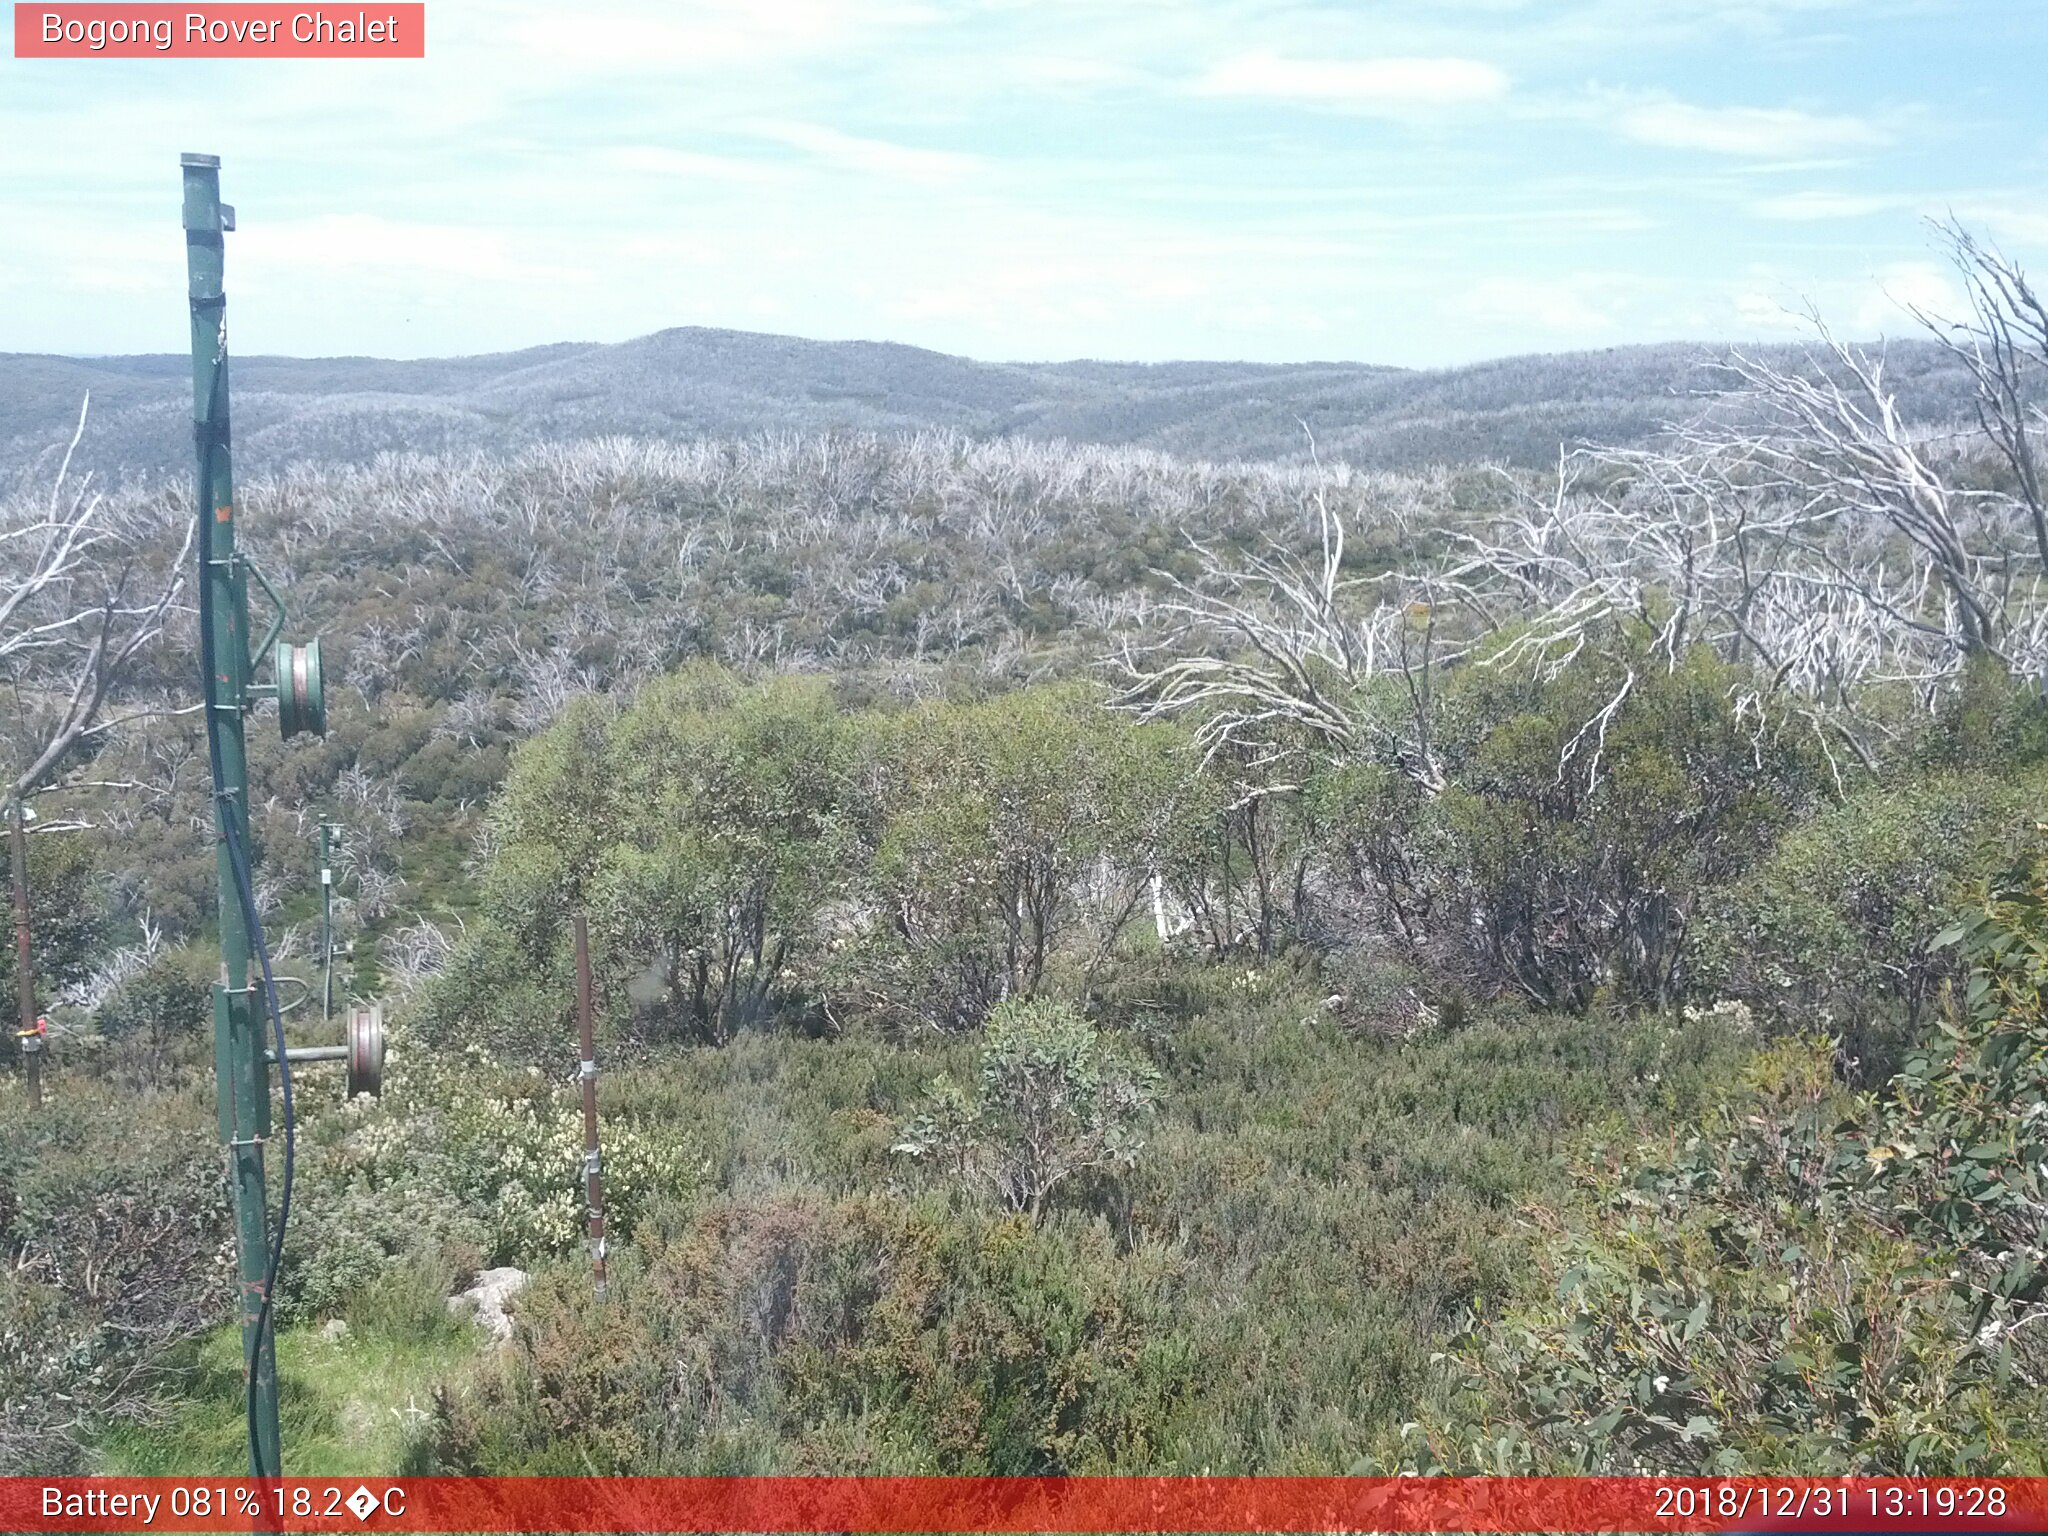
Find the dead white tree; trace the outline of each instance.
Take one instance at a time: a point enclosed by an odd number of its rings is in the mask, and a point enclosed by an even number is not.
[[[167,707],[143,706],[109,715],[107,708],[141,654],[161,635],[182,591],[195,525],[185,517],[181,542],[167,569],[149,558],[151,544],[162,532],[160,519],[130,504],[112,511],[87,474],[74,483],[69,470],[87,423],[88,396],[47,500],[24,500],[0,510],[0,674],[15,701],[2,796],[9,801],[63,787],[66,771],[91,740],[139,718],[175,713]]]
[[[2048,675],[2048,613],[2041,602],[2048,573],[2048,527],[2037,454],[2048,381],[2048,313],[2019,268],[1952,223],[1940,226],[1971,297],[1972,317],[1956,322],[1912,311],[1966,367],[1976,386],[1976,430],[1928,430],[1906,420],[1880,353],[1842,343],[1810,312],[1816,342],[1800,367],[1737,352],[1721,366],[1726,388],[1655,450],[1565,452],[1548,497],[1523,496],[1519,510],[1459,537],[1467,555],[1445,584],[1487,624],[1517,623],[1513,640],[1487,657],[1494,665],[1519,659],[1545,671],[1567,664],[1599,623],[1624,614],[1649,626],[1666,661],[1702,642],[1755,671],[1737,703],[1754,714],[1774,699],[1810,721],[1828,751],[1845,744],[1869,767],[1875,739],[1893,733],[1901,696],[1930,709],[1972,656],[1990,657],[2017,674]]]
[[[2013,496],[2025,514],[2042,567],[2048,568],[2048,489],[2044,484],[2036,439],[2048,429],[2048,309],[2021,268],[1997,250],[1984,245],[1959,223],[1951,219],[1932,223],[1963,283],[1972,314],[1966,319],[1937,316],[1916,307],[1914,316],[1968,371],[1975,389],[1975,412],[1981,434],[2011,471]]]
[[[425,982],[441,972],[453,955],[462,926],[459,916],[455,918],[456,933],[452,933],[416,912],[413,922],[400,928],[388,937],[380,950],[380,958],[398,996],[410,996]]]
[[[1740,387],[1741,417],[1722,416],[1691,430],[1688,442],[1727,482],[1758,486],[1798,512],[1817,532],[1801,539],[1816,587],[1836,583],[1883,612],[1901,632],[1919,635],[1960,656],[1983,653],[2010,660],[2002,650],[2015,544],[2008,499],[1957,487],[1951,468],[1960,448],[1954,436],[1916,431],[1907,424],[1885,376],[1884,358],[1839,342],[1815,316],[1820,346],[1810,369],[1796,372],[1738,353],[1725,365]],[[1929,589],[1935,599],[1909,608],[1896,599]]]
[[[1977,433],[1930,432],[1907,422],[1879,354],[1843,344],[1814,316],[1816,344],[1801,367],[1738,352],[1721,365],[1724,385],[1700,415],[1650,450],[1562,449],[1554,477],[1510,476],[1507,507],[1451,524],[1443,555],[1384,576],[1344,574],[1345,521],[1320,473],[1306,491],[1320,530],[1319,557],[1300,558],[1278,541],[1240,557],[1197,543],[1198,573],[1150,611],[1149,643],[1125,647],[1123,705],[1149,715],[1189,714],[1205,748],[1274,753],[1284,739],[1344,755],[1386,752],[1426,788],[1442,782],[1432,747],[1430,697],[1435,676],[1456,659],[1552,678],[1621,622],[1643,626],[1652,658],[1671,668],[1699,644],[1748,669],[1735,703],[1760,729],[1773,709],[1806,719],[1832,760],[1841,747],[1870,767],[1877,741],[1895,731],[1900,696],[1929,709],[1973,655],[1993,658],[2015,672],[2048,676],[2048,522],[2035,455],[2048,375],[2048,314],[2016,267],[1951,228],[1958,261],[1972,280],[1974,319],[1937,329],[1978,382]],[[1597,781],[1606,731],[1639,679],[1627,669],[1613,694],[1568,737],[1558,765]],[[2008,472],[1997,485],[1981,472],[1986,443]]]
[[[1333,475],[1316,462],[1306,498],[1315,518],[1318,545],[1308,558],[1269,535],[1260,548],[1236,557],[1190,538],[1200,570],[1192,580],[1162,572],[1172,594],[1148,609],[1157,633],[1143,645],[1127,641],[1115,660],[1123,681],[1113,703],[1146,719],[1191,716],[1197,741],[1208,758],[1229,750],[1259,763],[1278,760],[1304,741],[1341,756],[1379,747],[1430,793],[1443,786],[1433,746],[1431,697],[1436,670],[1462,652],[1439,629],[1443,577],[1424,571],[1363,575],[1345,573],[1346,522],[1329,497]],[[1382,681],[1392,684],[1401,704],[1391,711],[1367,692]],[[1398,522],[1404,513],[1391,505],[1383,514]]]

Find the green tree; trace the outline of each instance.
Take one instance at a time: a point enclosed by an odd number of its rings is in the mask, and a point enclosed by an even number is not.
[[[211,1026],[213,1009],[210,983],[196,973],[191,955],[159,954],[133,974],[124,979],[99,1008],[96,1018],[101,1032],[110,1039],[140,1041],[157,1050],[177,1040],[196,1037]]]
[[[587,697],[573,701],[551,728],[521,745],[495,806],[485,846],[493,848],[482,893],[486,910],[520,940],[529,953],[539,958],[560,946],[567,912],[589,901],[593,881],[623,835],[623,801],[613,771],[613,710],[609,700]]]
[[[795,997],[783,995],[813,975],[824,948],[827,907],[845,891],[855,860],[855,833],[845,810],[852,734],[819,680],[785,678],[746,688],[728,674],[694,671],[647,688],[611,733],[606,767],[617,812],[618,838],[601,852],[592,880],[592,905],[614,968],[657,969],[668,1014],[685,1032],[711,1044],[728,1040],[736,1030],[764,1022]]]
[[[1048,965],[1065,949],[1090,968],[1106,954],[1140,906],[1169,841],[1183,830],[1182,807],[1194,790],[1194,766],[1178,730],[1140,726],[1104,711],[1092,690],[1045,686],[975,704],[929,704],[877,723],[862,773],[862,793],[875,833],[875,852],[868,879],[877,966],[862,987],[885,1007],[950,1028],[972,1027],[1001,998],[1035,995],[1046,986]]]
[[[57,833],[27,837],[27,884],[31,915],[31,955],[40,997],[46,1008],[49,997],[89,975],[105,941],[108,915],[105,880],[91,846],[76,834]],[[0,944],[0,993],[12,1002],[16,982],[16,952],[11,925],[4,944]]]
[[[2039,801],[2040,776],[1944,770],[1863,788],[1786,833],[1764,861],[1712,897],[1702,911],[1702,983],[1788,1020],[1817,1020],[1845,1030],[1858,1051],[1878,1046],[1877,1026],[1918,1029],[1941,984],[1954,971],[1954,954],[1934,942],[1939,930],[1971,905],[1971,888],[1984,869],[2004,865],[2023,845]]]
[[[646,686],[623,711],[597,698],[577,701],[551,729],[519,748],[492,817],[482,899],[486,918],[423,1009],[430,1033],[521,1039],[564,1007],[571,914],[590,914],[601,982],[609,997],[628,996],[681,1036],[716,1044],[793,1006],[823,956],[828,910],[859,861],[852,824],[845,813],[851,733],[821,681],[785,678],[753,686],[718,666],[699,666]]]
[[[1694,918],[1702,894],[1755,862],[1817,786],[1814,750],[1794,721],[1766,707],[1737,707],[1746,673],[1698,647],[1671,661],[1653,652],[1646,627],[1631,622],[1547,680],[1484,665],[1467,668],[1449,691],[1439,745],[1450,782],[1431,810],[1444,834],[1443,861],[1431,873],[1445,897],[1439,908],[1450,932],[1473,935],[1485,968],[1547,1006],[1585,1007],[1603,985],[1626,997],[1664,1004],[1683,994],[1689,982]]]
[[[1313,764],[1302,796],[1303,835],[1332,886],[1364,902],[1364,921],[1417,947],[1426,942],[1434,901],[1443,894],[1439,877],[1448,864],[1440,825],[1430,819],[1430,800],[1412,776],[1389,764],[1364,759]]]

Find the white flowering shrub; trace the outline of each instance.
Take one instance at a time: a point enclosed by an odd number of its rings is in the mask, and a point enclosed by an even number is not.
[[[1684,1018],[1691,1023],[1716,1025],[1743,1039],[1756,1039],[1759,1034],[1759,1026],[1753,1010],[1746,1002],[1736,999],[1720,999],[1711,1005],[1687,1004],[1682,1011]]]
[[[580,1102],[572,1092],[544,1089],[536,1097],[509,1097],[477,1092],[457,1092],[440,1109],[440,1125],[464,1201],[488,1216],[494,1256],[505,1262],[572,1249],[585,1230],[583,1132]],[[681,1138],[615,1119],[600,1126],[603,1191],[608,1220],[627,1229],[651,1196],[679,1192],[688,1182],[692,1164]]]
[[[428,1230],[462,1248],[474,1248],[473,1264],[521,1263],[573,1250],[585,1228],[581,1108],[573,1083],[548,1084],[535,1068],[510,1073],[475,1045],[457,1055],[408,1048],[394,1042],[382,1101],[354,1100],[320,1150],[319,1171],[329,1184],[370,1194],[379,1210],[399,1213],[398,1243],[406,1243],[408,1227]],[[674,1132],[613,1118],[601,1122],[603,1190],[609,1227],[627,1231],[651,1199],[684,1190],[695,1166],[688,1143]],[[365,1236],[390,1253],[401,1251],[355,1225],[336,1239],[345,1248]],[[334,1289],[343,1290],[369,1276],[345,1272],[367,1266],[340,1265]]]

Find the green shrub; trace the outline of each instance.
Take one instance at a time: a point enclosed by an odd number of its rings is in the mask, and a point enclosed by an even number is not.
[[[1736,706],[1745,674],[1699,647],[1671,662],[1653,652],[1643,627],[1627,624],[1546,682],[1488,664],[1466,668],[1447,692],[1440,748],[1449,782],[1430,810],[1446,841],[1428,877],[1440,893],[1432,909],[1439,930],[1473,940],[1470,948],[1483,976],[1510,984],[1539,1005],[1584,1008],[1603,987],[1624,999],[1667,1005],[1686,995],[1692,981],[1691,923],[1703,894],[1756,861],[1817,786],[1816,751],[1792,721]]]
[[[382,1267],[349,1295],[340,1313],[354,1334],[406,1345],[423,1345],[462,1336],[464,1323],[448,1310],[447,1302],[465,1276],[446,1251],[416,1251]]]
[[[32,962],[39,986],[47,996],[83,979],[92,971],[106,940],[109,914],[105,874],[89,841],[74,832],[27,837],[27,882],[31,913]],[[12,998],[16,984],[16,956],[11,931],[8,943],[0,947],[0,991]]]
[[[1139,725],[1105,710],[1094,691],[1040,686],[976,704],[935,703],[865,722],[860,798],[874,850],[856,890],[870,916],[838,963],[842,992],[853,1006],[894,1022],[958,1029],[974,1027],[1002,998],[1034,995],[1048,986],[1048,969],[1063,954],[1090,972],[1108,956],[1178,837],[1184,837],[1199,788],[1184,736],[1173,728]]]
[[[17,1474],[86,1471],[87,1446],[110,1423],[153,1423],[175,1390],[177,1365],[199,1337],[229,1319],[235,1294],[226,1201],[209,1103],[198,1092],[114,1093],[68,1077],[33,1115],[12,1088],[0,1100],[0,1217],[7,1261],[0,1265],[0,1401],[0,1471]]]
[[[653,968],[666,988],[660,1014],[684,1037],[722,1044],[737,1031],[803,1012],[802,992],[821,960],[823,910],[846,885],[854,862],[853,833],[844,809],[850,736],[825,684],[817,680],[784,678],[746,689],[726,675],[692,671],[647,688],[613,728],[609,764],[622,814],[614,843],[604,851],[590,891],[595,923],[617,975]]]
[[[586,1274],[561,1273],[541,1280],[523,1296],[515,1352],[504,1375],[446,1403],[437,1439],[439,1465],[459,1472],[732,1474],[780,1472],[1042,1475],[1095,1473],[1168,1461],[1200,1376],[1199,1344],[1173,1321],[1188,1279],[1186,1262],[1158,1244],[1123,1252],[1102,1226],[1079,1222],[1048,1230],[1011,1218],[962,1222],[922,1206],[871,1195],[829,1199],[791,1190],[755,1206],[723,1202],[649,1232],[616,1267],[608,1301],[592,1301]]]
[[[306,1308],[335,1310],[393,1259],[418,1253],[449,1260],[455,1269],[510,1263],[525,1265],[573,1249],[584,1233],[583,1136],[579,1095],[530,1072],[495,1067],[477,1047],[451,1057],[402,1048],[396,1040],[381,1102],[358,1099],[327,1119],[326,1140],[308,1153],[308,1222],[324,1204],[332,1208],[330,1240],[315,1246],[330,1277],[316,1284],[310,1259],[299,1270]],[[607,1211],[615,1233],[628,1234],[646,1206],[690,1187],[694,1167],[689,1139],[677,1129],[613,1112],[600,1130]]]
[[[2016,677],[2002,660],[1981,653],[1969,659],[1962,670],[1959,685],[1941,696],[1933,722],[1913,744],[1913,758],[1919,766],[1983,771],[2037,764],[2048,758],[2048,712],[2038,677]]]
[[[545,924],[534,922],[528,932],[515,920],[490,914],[469,926],[443,970],[420,989],[407,1024],[422,1050],[455,1054],[478,1048],[495,1060],[538,1061],[561,1057],[573,1035],[574,975],[570,933],[558,906]],[[501,863],[493,877],[511,880]]]
[[[1860,1173],[1867,1198],[1884,1200],[1915,1240],[1961,1253],[1966,1272],[1954,1276],[1971,1300],[1974,1322],[2001,1340],[2000,1369],[2012,1365],[2010,1335],[2048,1315],[2048,1065],[2048,851],[2038,839],[2022,863],[1991,880],[1982,906],[1944,932],[1939,942],[1955,945],[1969,977],[1957,1010],[1925,1048],[1910,1053],[1894,1083],[1880,1135],[1870,1139]],[[2026,1378],[2038,1382],[2048,1361],[2048,1343],[2030,1338]]]
[[[1412,776],[1389,762],[1353,761],[1322,764],[1308,776],[1301,812],[1323,869],[1336,887],[1363,899],[1362,923],[1415,949],[1425,944],[1432,908],[1443,893],[1436,878],[1449,862],[1443,827],[1432,815],[1428,796]]]
[[[1073,1473],[1330,1472],[1415,1411],[1440,1334],[1473,1298],[1500,1295],[1525,1263],[1526,1241],[1506,1213],[1553,1178],[1553,1155],[1586,1123],[1629,1114],[1692,1115],[1732,1055],[1724,1029],[1613,1016],[1475,1019],[1463,1030],[1402,1043],[1361,1041],[1317,1012],[1305,977],[1215,967],[1208,1012],[1161,1027],[1162,1091],[1144,1155],[1109,1186],[1064,1185],[1037,1223],[911,1180],[888,1149],[936,1068],[972,1081],[981,1039],[926,1036],[904,1045],[853,1032],[830,1041],[749,1035],[720,1052],[674,1053],[606,1078],[606,1108],[648,1123],[688,1116],[702,1132],[708,1175],[678,1199],[652,1208],[615,1250],[612,1299],[596,1305],[581,1261],[546,1267],[522,1298],[508,1370],[452,1397],[436,1437],[443,1470],[504,1473],[671,1472]]]
[[[1744,1001],[1776,1019],[1813,1020],[1842,1031],[1851,1050],[1870,1059],[1881,1079],[1896,1062],[1898,1028],[1886,1025],[1885,1004],[1907,1032],[1917,1029],[1953,963],[1933,942],[1938,932],[1969,904],[1971,882],[2015,853],[2043,802],[2040,777],[1972,771],[1937,773],[1892,785],[1866,787],[1787,833],[1764,862],[1713,896],[1702,918],[1702,987]]]
[[[1586,1009],[1601,995],[1665,1008],[1691,994],[1696,980],[1695,922],[1705,896],[1761,858],[1821,785],[1821,754],[1801,721],[1748,700],[1747,673],[1700,646],[1668,657],[1643,623],[1615,622],[1586,635],[1580,653],[1548,675],[1509,655],[1517,636],[1501,636],[1494,652],[1445,674],[1426,703],[1435,780],[1425,786],[1412,754],[1383,744],[1344,759],[1309,759],[1290,770],[1300,796],[1261,841],[1302,847],[1302,862],[1275,861],[1282,884],[1293,892],[1297,930],[1326,950],[1391,943],[1431,971],[1484,990],[1513,992],[1536,1006]],[[1367,693],[1361,708],[1391,707]]]
[[[451,1280],[484,1263],[492,1241],[489,1221],[464,1206],[445,1165],[437,1159],[401,1172],[386,1167],[373,1173],[359,1165],[355,1148],[346,1145],[302,1151],[285,1263],[281,1273],[277,1306],[283,1324],[308,1324],[339,1317],[357,1326],[370,1313],[390,1315],[390,1296],[377,1300],[398,1272],[445,1274]]]
[[[976,1089],[970,1091],[944,1077],[937,1081],[923,1110],[905,1128],[896,1152],[944,1163],[963,1180],[989,1188],[1008,1210],[1038,1218],[1051,1191],[1078,1174],[1131,1166],[1144,1145],[1139,1127],[1156,1108],[1158,1073],[1147,1064],[1131,1060],[1110,1046],[1092,1025],[1063,1003],[1042,999],[1004,1002],[990,1016]]]
[[[1501,1296],[1525,1267],[1528,1241],[1509,1214],[1559,1178],[1558,1158],[1586,1126],[1693,1117],[1738,1050],[1717,1021],[1525,1014],[1483,1001],[1463,1028],[1399,1040],[1362,1037],[1331,1009],[1313,966],[1217,966],[1156,954],[1111,975],[1162,1079],[1140,1157],[1112,1178],[1082,1175],[1058,1186],[1036,1223],[959,1189],[891,1150],[940,1073],[976,1092],[985,1037],[848,1031],[834,1039],[748,1033],[719,1051],[661,1049],[604,1074],[605,1118],[689,1143],[691,1179],[615,1233],[612,1300],[596,1306],[580,1255],[538,1265],[506,1375],[455,1395],[438,1439],[447,1470],[508,1473],[663,1472],[1330,1472],[1416,1411],[1443,1335],[1474,1299]]]
[[[210,982],[197,974],[191,955],[168,953],[153,957],[140,969],[122,981],[96,1011],[95,1021],[101,1033],[111,1040],[141,1042],[157,1048],[211,1031],[213,1007]]]
[[[1455,1405],[1424,1433],[1414,1464],[1488,1471],[1906,1473],[2042,1472],[2048,1457],[2034,1429],[2048,1412],[2048,1344],[2035,1329],[2048,1307],[2048,881],[2039,862],[2002,881],[1979,915],[1950,933],[1971,966],[1967,1009],[1943,1024],[1880,1096],[1850,1095],[1833,1079],[1833,1041],[1784,1042],[1760,1058],[1747,1093],[1717,1113],[1701,1133],[1589,1170],[1593,1209],[1547,1219],[1533,1281],[1519,1302],[1481,1321],[1454,1353]]]
[[[785,678],[749,687],[732,674],[707,665],[652,683],[614,720],[587,704],[517,753],[493,821],[496,849],[485,880],[485,909],[529,961],[551,970],[558,966],[569,912],[588,909],[610,992],[620,995],[631,978],[650,973],[657,985],[647,1011],[665,1034],[717,1044],[738,1031],[802,1009],[801,989],[820,961],[822,916],[856,864],[844,808],[849,737],[826,686],[814,679]]]
[[[700,665],[648,686],[616,714],[586,703],[519,750],[494,812],[483,896],[485,916],[422,1006],[428,1037],[523,1048],[565,1002],[566,917],[580,905],[590,913],[602,992],[614,1017],[637,1013],[644,1035],[725,1044],[740,1030],[779,1020],[823,1028],[874,1020],[892,1027],[972,1028],[1001,998],[1036,994],[1075,978],[1084,990],[1142,908],[1157,874],[1198,905],[1206,899],[1207,834],[1220,811],[1179,730],[1111,714],[1091,689],[1046,685],[975,703],[933,702],[895,713],[844,711],[818,679],[782,678],[752,685],[722,669]]]

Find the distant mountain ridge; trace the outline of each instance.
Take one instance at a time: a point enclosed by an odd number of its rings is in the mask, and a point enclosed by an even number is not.
[[[1304,421],[1324,456],[1378,469],[1485,460],[1530,465],[1554,461],[1560,441],[1642,442],[1687,408],[1685,394],[1711,384],[1705,365],[1726,349],[1674,343],[1511,358],[1436,371],[1342,362],[987,363],[894,343],[824,341],[686,326],[615,344],[561,343],[506,353],[439,359],[245,357],[233,361],[236,456],[245,474],[301,462],[360,463],[388,450],[508,450],[531,442],[616,434],[681,438],[785,429],[956,430],[969,433],[1141,445],[1196,458],[1295,458],[1305,452]],[[184,473],[190,454],[189,359],[175,354],[88,358],[0,353],[0,478],[38,472],[67,439],[84,393],[93,393],[92,422],[78,462],[111,478]],[[1891,346],[1888,357],[1909,413],[1922,420],[1949,419],[1967,409],[1967,379],[1930,343]]]

